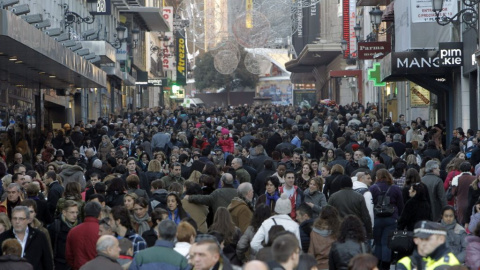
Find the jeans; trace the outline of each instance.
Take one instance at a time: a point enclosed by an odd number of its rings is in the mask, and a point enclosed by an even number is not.
[[[396,220],[394,218],[390,217],[379,218],[375,217],[374,222],[373,234],[375,247],[374,254],[380,261],[389,262],[391,261],[391,250],[387,247],[387,243],[389,234],[395,230],[397,226]]]

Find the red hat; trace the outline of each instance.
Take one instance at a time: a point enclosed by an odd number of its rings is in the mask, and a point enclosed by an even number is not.
[[[357,151],[359,149],[360,145],[358,144],[353,144],[352,146],[352,150],[355,151]]]

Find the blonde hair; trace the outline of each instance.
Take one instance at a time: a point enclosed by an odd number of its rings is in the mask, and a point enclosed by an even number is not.
[[[160,161],[156,159],[153,159],[149,162],[148,167],[148,171],[151,172],[160,172],[162,168],[161,162]]]
[[[6,231],[10,229],[11,229],[12,226],[10,221],[6,213],[0,213],[0,224],[4,226],[5,230]]]
[[[196,170],[194,170],[190,175],[190,177],[186,180],[192,181],[196,183],[199,183],[199,180],[202,174],[202,173]]]

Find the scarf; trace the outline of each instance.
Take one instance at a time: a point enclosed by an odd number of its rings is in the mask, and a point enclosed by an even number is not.
[[[175,215],[174,220],[172,216],[172,211],[170,210],[168,210],[168,218],[173,221],[178,225],[180,222],[180,218],[178,214],[178,208],[177,208],[173,211],[174,217]]]
[[[150,226],[149,226],[148,222],[150,219],[149,215],[147,213],[144,217],[140,218],[135,214],[133,214],[133,218],[136,223],[139,224],[138,230],[138,234],[141,235],[146,231],[150,230]]]
[[[442,218],[441,223],[447,230],[447,232],[449,231],[453,231],[457,223],[456,220],[451,224],[446,224],[443,220]]]
[[[272,195],[271,195],[267,192],[265,193],[266,197],[266,205],[270,206],[270,201],[272,200],[276,202],[279,198],[280,197],[278,193],[278,191],[274,191],[276,192]]]
[[[73,223],[70,222],[66,220],[64,216],[62,215],[61,214],[61,219],[69,228],[70,229],[74,227],[78,224],[78,220],[77,220]]]

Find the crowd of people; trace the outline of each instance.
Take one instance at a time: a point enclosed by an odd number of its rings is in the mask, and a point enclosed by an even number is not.
[[[454,129],[452,141],[446,141],[446,131],[443,124],[428,125],[421,117],[407,123],[403,114],[394,122],[390,118],[382,119],[374,104],[353,103],[343,106],[316,105],[312,107],[279,106],[275,105],[168,109],[148,108],[87,122],[65,123],[61,129],[49,131],[34,138],[17,126],[10,126],[0,136],[0,242],[2,250],[0,269],[192,269],[199,270],[222,269],[359,269],[389,269],[396,264],[397,269],[436,269],[440,266],[455,269],[480,269],[480,131]],[[392,243],[400,232],[405,232],[408,250],[398,250]]]

